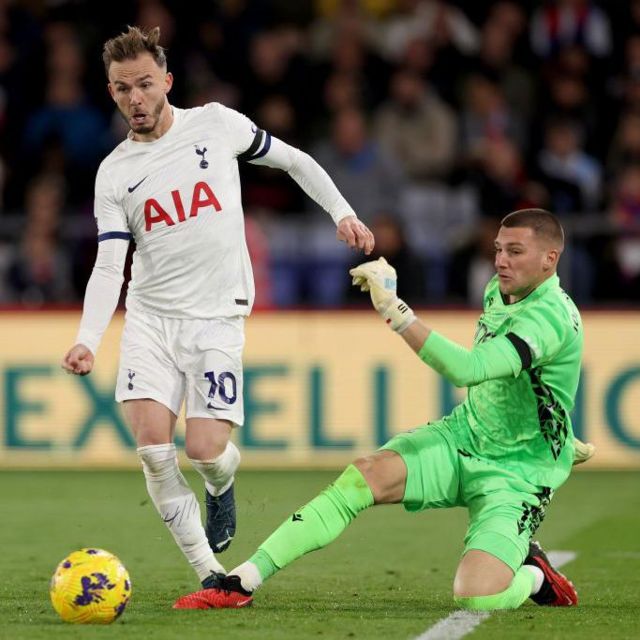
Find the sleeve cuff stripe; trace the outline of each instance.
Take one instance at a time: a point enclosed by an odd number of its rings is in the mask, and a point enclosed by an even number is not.
[[[114,232],[107,232],[99,234],[97,238],[98,242],[101,242],[105,240],[114,239],[120,239],[128,241],[132,239],[132,234],[129,232],[112,231]]]
[[[530,368],[532,363],[532,356],[530,347],[524,340],[512,332],[506,334],[506,338],[512,343],[519,355],[522,363],[522,369],[526,370]]]

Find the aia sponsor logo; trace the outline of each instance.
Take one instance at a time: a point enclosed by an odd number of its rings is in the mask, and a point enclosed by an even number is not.
[[[196,217],[202,209],[207,209],[211,206],[217,212],[221,212],[221,206],[212,189],[206,182],[200,181],[195,184],[191,196],[188,216],[186,212],[185,203],[179,190],[174,190],[170,192],[174,210],[168,211],[163,208],[157,200],[153,198],[147,199],[144,204],[145,231],[150,231],[155,224],[163,224],[167,226],[172,226],[189,218]]]

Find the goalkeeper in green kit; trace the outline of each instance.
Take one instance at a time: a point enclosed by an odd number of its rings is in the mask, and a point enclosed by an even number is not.
[[[370,293],[373,306],[425,363],[458,387],[468,387],[468,397],[443,419],[395,436],[376,453],[356,460],[325,490],[286,520],[258,549],[250,559],[219,579],[219,588],[201,590],[178,599],[175,608],[213,608],[242,607],[251,603],[253,592],[270,577],[296,559],[333,541],[361,511],[378,504],[402,503],[407,511],[463,506],[469,509],[469,524],[453,586],[454,599],[460,607],[472,610],[516,609],[530,597],[541,606],[576,606],[578,595],[571,582],[554,568],[539,545],[531,540],[556,489],[568,478],[572,465],[590,458],[594,448],[573,438],[570,415],[578,385],[583,347],[582,320],[572,300],[561,288],[555,271],[564,245],[563,229],[554,215],[538,208],[515,211],[504,218],[495,241],[495,275],[488,284],[484,296],[484,309],[477,324],[473,348],[468,350],[427,327],[396,294],[396,271],[382,258],[351,269],[353,284]]]

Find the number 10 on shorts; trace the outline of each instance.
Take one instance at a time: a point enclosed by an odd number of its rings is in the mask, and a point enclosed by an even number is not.
[[[210,383],[210,388],[207,396],[212,399],[218,396],[225,404],[234,404],[237,398],[237,383],[236,378],[233,373],[226,371],[221,373],[216,377],[215,371],[204,372],[204,376]]]

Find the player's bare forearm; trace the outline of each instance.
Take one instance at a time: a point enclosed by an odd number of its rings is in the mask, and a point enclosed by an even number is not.
[[[419,353],[432,330],[424,324],[420,319],[416,318],[400,335],[411,348],[414,352]]]

